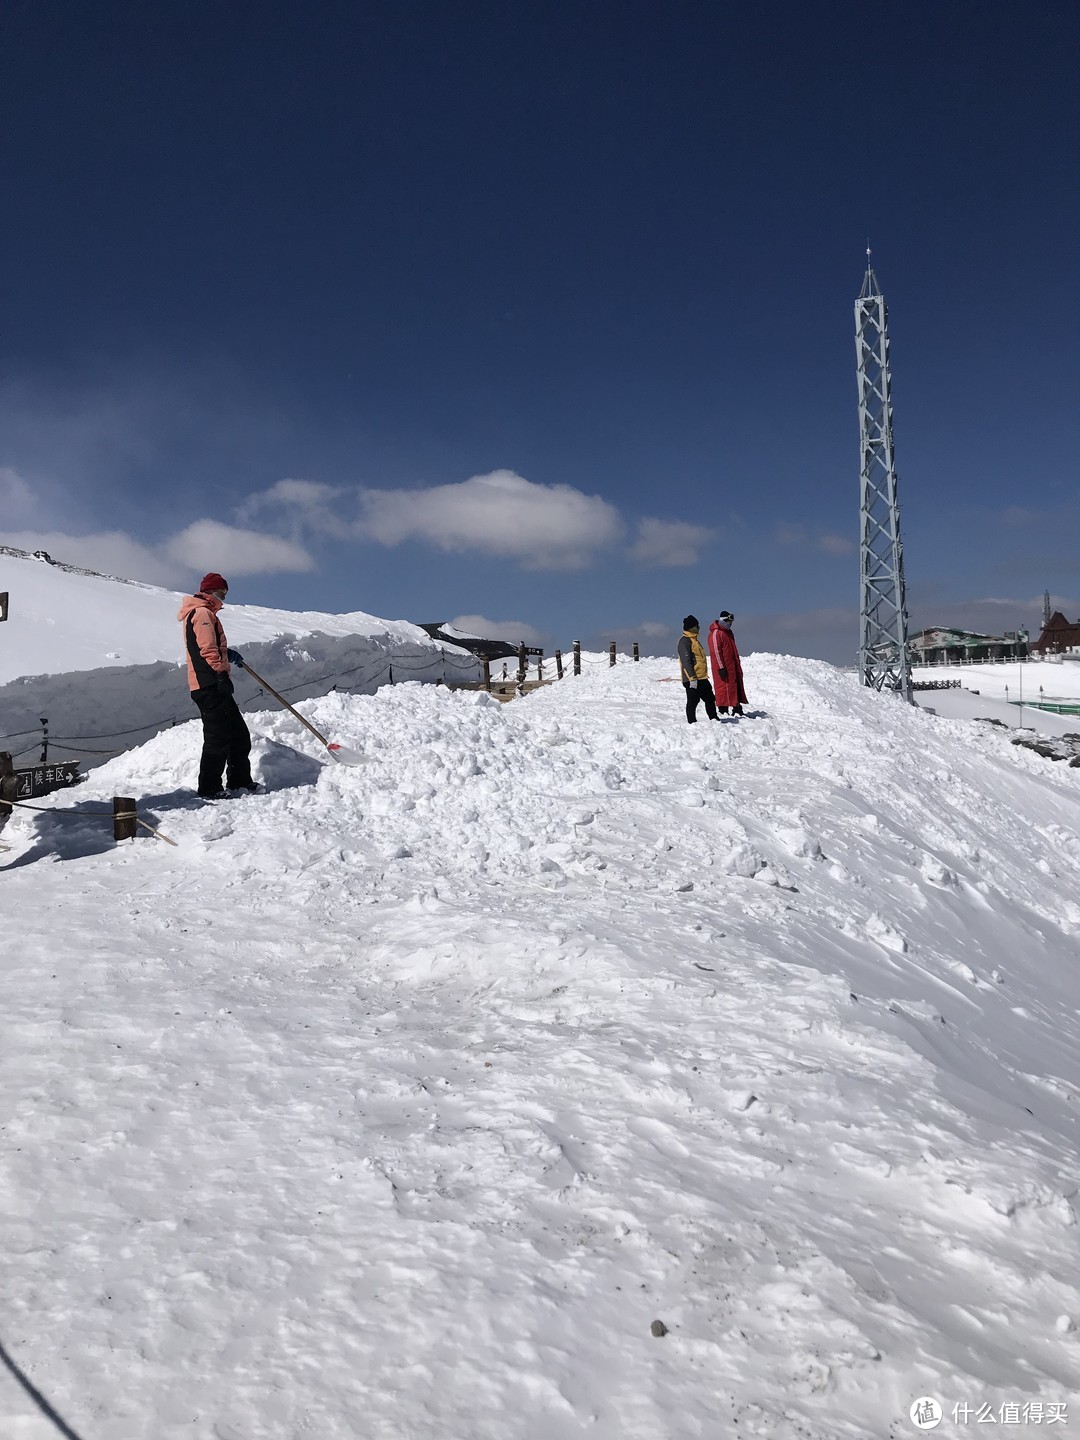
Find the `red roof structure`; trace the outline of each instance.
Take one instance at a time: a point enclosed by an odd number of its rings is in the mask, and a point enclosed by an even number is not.
[[[1054,612],[1043,629],[1038,639],[1030,645],[1032,650],[1043,654],[1050,653],[1063,653],[1073,649],[1080,650],[1080,621],[1073,623],[1068,621],[1063,612]]]

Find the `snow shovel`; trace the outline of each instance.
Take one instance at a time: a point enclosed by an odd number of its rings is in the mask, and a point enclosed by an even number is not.
[[[317,730],[308,720],[245,661],[239,666],[248,672],[255,681],[298,719],[322,744],[334,760],[341,764],[353,766],[365,763],[367,757],[356,751],[330,741]]]

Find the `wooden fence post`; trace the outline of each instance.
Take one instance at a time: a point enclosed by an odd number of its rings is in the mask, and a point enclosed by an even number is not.
[[[135,838],[136,828],[136,819],[135,815],[136,803],[133,797],[113,797],[114,833],[114,841]]]
[[[525,682],[527,662],[526,657],[526,648],[523,642],[519,644],[517,681],[519,692],[523,693],[523,689]]]
[[[613,668],[616,664],[616,643],[612,641],[609,647],[609,666]]]
[[[11,814],[12,807],[8,802],[15,798],[17,782],[14,773],[12,758],[10,752],[0,752],[0,820]]]
[[[555,655],[557,673],[557,677],[560,681],[563,679],[563,671],[562,654],[561,650],[557,649]]]
[[[491,687],[490,659],[486,656],[482,658],[483,672],[483,688],[490,693]]]
[[[640,658],[639,653],[639,647],[638,642],[633,642],[633,662],[638,663]]]
[[[573,642],[573,674],[580,677],[581,671],[581,643],[578,639]]]
[[[543,654],[541,649],[541,653],[537,656],[537,676],[538,684],[543,684]]]

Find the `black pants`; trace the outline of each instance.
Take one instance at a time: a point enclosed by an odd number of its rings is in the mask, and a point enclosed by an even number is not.
[[[688,723],[696,723],[696,711],[700,700],[704,702],[707,715],[710,719],[718,719],[717,712],[711,683],[706,679],[698,680],[696,688],[691,688],[689,682],[683,682],[686,693],[686,716]]]
[[[251,741],[247,726],[231,692],[215,685],[192,691],[192,698],[201,713],[203,725],[203,747],[200,766],[198,786],[199,793],[211,793],[221,789],[223,773],[227,767],[227,784],[230,788],[250,785],[252,781],[249,756]]]

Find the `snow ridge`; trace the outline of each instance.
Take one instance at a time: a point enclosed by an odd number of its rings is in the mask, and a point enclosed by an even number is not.
[[[377,1436],[471,1440],[749,1436],[834,1440],[908,1435],[910,1401],[1064,1401],[1080,1387],[1080,1292],[1071,1263],[1080,1185],[1080,1021],[1075,982],[1080,926],[1080,773],[1011,744],[1007,734],[907,708],[821,663],[753,655],[745,670],[759,718],[686,727],[671,662],[601,667],[512,703],[413,684],[304,702],[319,730],[369,756],[361,771],[335,768],[286,714],[255,716],[261,796],[206,806],[190,800],[199,728],[185,724],[112,761],[56,803],[76,812],[128,793],[179,848],[144,839],[114,848],[102,821],[19,814],[6,829],[5,912],[20,930],[0,968],[5,1026],[0,1214],[8,1321],[21,1363],[88,1440]],[[0,1415],[25,1416],[21,1397],[1,1391]]]

